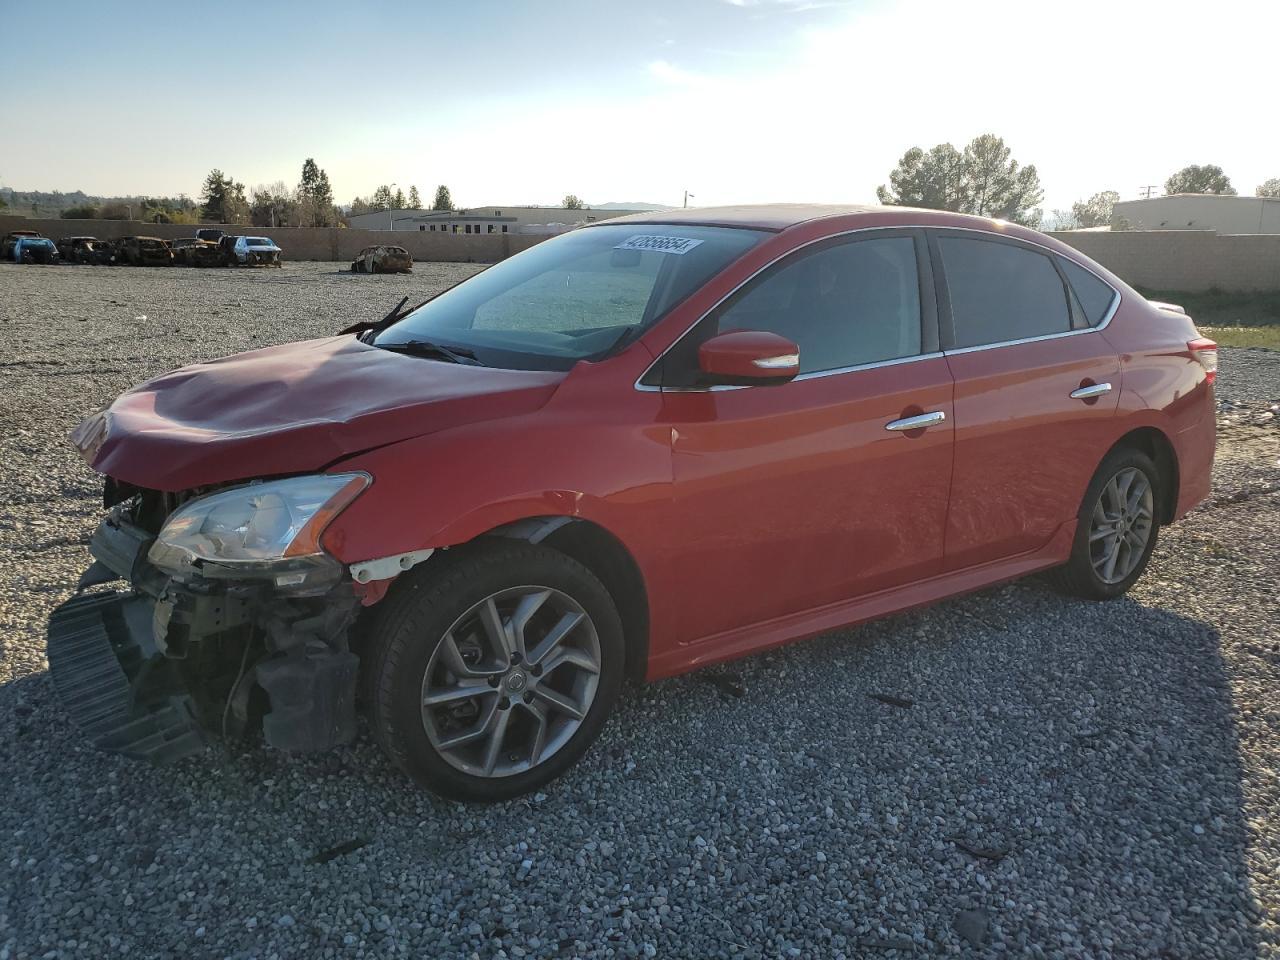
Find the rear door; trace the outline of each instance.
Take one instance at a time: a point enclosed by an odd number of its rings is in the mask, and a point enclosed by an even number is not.
[[[680,641],[687,642],[934,575],[941,567],[952,450],[950,373],[937,345],[936,317],[924,237],[919,231],[869,231],[824,241],[792,254],[751,281],[675,345],[661,363],[665,418],[671,423],[677,534],[668,562],[669,572],[696,601],[683,614]],[[697,347],[712,335],[734,329],[768,330],[798,343],[802,373],[792,382],[774,386],[695,388]],[[915,430],[885,429],[903,418],[935,413],[934,425]]]
[[[1063,524],[1075,518],[1087,484],[1110,443],[1121,386],[1118,356],[1099,331],[1112,313],[1088,315],[1069,282],[1063,258],[1037,245],[976,231],[931,230],[930,247],[939,284],[940,325],[943,348],[954,380],[955,460],[945,548],[947,569],[959,569],[1036,550],[1046,545]]]

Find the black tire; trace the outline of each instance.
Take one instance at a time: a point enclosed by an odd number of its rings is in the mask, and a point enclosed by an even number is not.
[[[374,735],[391,759],[422,786],[448,799],[496,803],[540,788],[572,766],[598,736],[618,696],[624,672],[625,649],[621,623],[614,602],[598,578],[578,562],[554,549],[495,538],[481,543],[451,550],[401,577],[396,589],[376,608],[363,653],[366,706]],[[525,771],[503,776],[479,776],[459,769],[442,755],[426,732],[423,716],[423,684],[431,659],[446,634],[474,605],[501,591],[530,585],[558,591],[573,599],[589,617],[599,644],[599,674],[593,700],[572,735],[550,756]]]
[[[1165,493],[1161,475],[1152,460],[1143,452],[1130,448],[1120,448],[1108,454],[1099,467],[1089,485],[1078,514],[1078,520],[1070,558],[1066,564],[1049,572],[1048,579],[1053,586],[1067,594],[1091,600],[1111,600],[1124,595],[1145,571],[1159,536],[1161,509]],[[1107,582],[1095,568],[1091,535],[1094,514],[1104,490],[1115,476],[1131,469],[1139,471],[1149,482],[1152,494],[1150,530],[1137,563],[1127,575],[1115,582]]]

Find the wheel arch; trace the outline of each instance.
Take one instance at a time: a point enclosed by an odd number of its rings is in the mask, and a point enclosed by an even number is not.
[[[480,536],[502,536],[545,545],[566,554],[586,567],[599,578],[616,604],[623,628],[626,651],[625,676],[634,679],[643,679],[647,670],[649,646],[649,611],[648,590],[641,570],[633,555],[616,535],[594,521],[566,516],[542,516],[527,518],[500,526]]]
[[[1173,445],[1165,433],[1156,427],[1144,426],[1132,430],[1121,437],[1107,453],[1123,448],[1139,450],[1151,458],[1160,474],[1161,486],[1161,501],[1159,505],[1159,521],[1163,524],[1173,523],[1179,497],[1180,475],[1177,455]]]

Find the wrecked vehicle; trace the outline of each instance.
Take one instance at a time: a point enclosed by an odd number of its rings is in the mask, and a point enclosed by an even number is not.
[[[39,238],[43,235],[36,231],[18,230],[6,233],[0,243],[0,259],[8,260],[12,260],[13,249],[17,242],[24,238]]]
[[[352,262],[350,271],[365,273],[408,273],[412,271],[413,258],[405,248],[392,245],[376,245],[364,248]]]
[[[195,237],[200,240],[210,242],[217,244],[225,234],[223,230],[216,228],[200,228],[195,231]]]
[[[268,238],[262,237],[240,236],[232,238],[233,242],[227,243],[228,238],[223,238],[222,242],[227,264],[231,266],[281,266],[281,248]]]
[[[64,237],[57,242],[57,248],[61,259],[70,263],[102,265],[111,263],[113,255],[111,243],[88,236],[78,236],[76,237]]]
[[[52,240],[38,236],[24,236],[17,238],[14,242],[9,255],[13,262],[25,264],[51,264],[59,262],[59,255],[56,246]]]
[[[1096,600],[1120,597],[1142,576],[1160,529],[1207,496],[1214,454],[1216,349],[1177,308],[1151,302],[1076,250],[1023,226],[938,211],[781,205],[654,212],[592,224],[505,259],[418,306],[323,337],[196,364],[139,385],[81,423],[71,437],[83,460],[103,477],[104,516],[78,593],[50,616],[47,654],[56,691],[92,743],[157,762],[193,753],[209,735],[260,734],[271,748],[318,751],[354,737],[358,699],[382,748],[422,785],[451,798],[497,801],[536,789],[572,766],[602,730],[625,677],[655,680],[1043,570],[1067,593]]]
[[[222,260],[221,252],[217,243],[196,238],[181,238],[169,241],[173,256],[174,266],[203,267],[214,267],[220,265]]]
[[[173,266],[173,254],[165,240],[152,237],[124,237],[117,240],[114,245],[115,263],[119,265],[146,266]]]

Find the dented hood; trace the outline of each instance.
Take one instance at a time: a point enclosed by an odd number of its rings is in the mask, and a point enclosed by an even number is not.
[[[446,428],[534,411],[548,400],[565,373],[501,370],[408,356],[365,345],[349,335],[276,346],[189,366],[147,382],[121,395],[110,407],[86,419],[72,434],[72,442],[93,469],[133,485],[174,492],[229,481],[319,469],[346,455]]]

